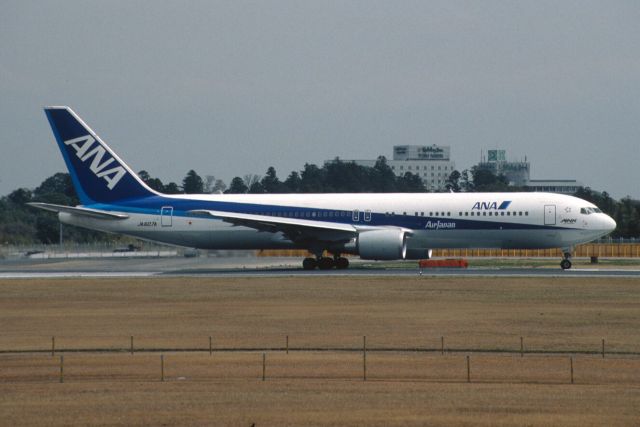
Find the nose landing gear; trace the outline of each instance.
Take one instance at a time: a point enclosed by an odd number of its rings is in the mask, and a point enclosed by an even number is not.
[[[561,268],[564,270],[570,269],[572,267],[572,263],[570,259],[571,257],[571,252],[567,250],[563,251],[563,257],[564,257],[560,264]]]

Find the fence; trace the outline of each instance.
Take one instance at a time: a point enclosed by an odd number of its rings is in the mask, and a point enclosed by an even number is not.
[[[129,337],[129,345],[121,348],[85,349],[57,348],[54,336],[49,349],[5,350],[0,351],[0,382],[138,381],[223,380],[252,379],[261,381],[283,379],[314,380],[330,380],[468,382],[576,383],[585,384],[640,384],[640,352],[609,351],[604,339],[590,350],[534,350],[526,347],[524,336],[511,348],[475,349],[454,349],[447,347],[445,337],[440,337],[438,346],[419,348],[388,348],[368,346],[366,336],[362,337],[361,346],[346,348],[329,348],[291,347],[287,335],[281,347],[259,348],[217,348],[212,345],[212,337],[208,337],[208,346],[188,349],[170,348],[156,348],[136,349],[134,337]]]
[[[550,249],[464,249],[433,249],[433,257],[545,257],[562,258],[562,252],[560,248]],[[573,253],[573,257],[634,258],[640,258],[640,243],[636,242],[622,243],[613,242],[609,243],[591,243],[575,246]],[[302,257],[311,256],[310,253],[304,250],[264,250],[258,252],[258,256],[267,257]]]

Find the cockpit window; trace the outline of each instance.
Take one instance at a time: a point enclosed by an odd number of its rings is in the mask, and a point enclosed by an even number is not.
[[[580,209],[580,213],[586,215],[588,215],[594,213],[602,213],[602,211],[598,208],[588,207],[584,207]]]

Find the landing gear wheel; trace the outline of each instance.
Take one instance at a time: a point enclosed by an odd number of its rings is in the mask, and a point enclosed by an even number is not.
[[[315,258],[308,257],[310,258],[305,258],[303,261],[303,269],[306,270],[313,270],[316,268],[317,264],[317,262]]]
[[[336,269],[347,269],[349,266],[349,261],[347,258],[341,257],[339,257],[335,259],[335,265]]]
[[[562,260],[560,264],[561,268],[564,270],[570,269],[572,266],[572,264],[570,260],[565,258],[565,259]]]
[[[334,266],[334,262],[333,258],[327,257],[323,257],[318,260],[318,268],[322,270],[328,270],[333,268]]]

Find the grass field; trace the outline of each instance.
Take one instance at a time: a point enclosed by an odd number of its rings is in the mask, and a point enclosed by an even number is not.
[[[55,335],[57,349],[128,349],[133,335],[136,353],[64,352],[64,384],[59,383],[59,358],[46,353],[0,353],[0,423],[6,425],[167,424],[288,425],[638,425],[640,415],[640,281],[636,279],[516,278],[409,278],[315,277],[311,278],[200,278],[13,280],[0,282],[0,351],[48,350]],[[266,351],[266,381],[262,381],[262,351],[246,351],[253,348],[284,348],[287,334],[291,351]],[[338,351],[362,348],[364,334],[367,338],[367,381],[363,381],[363,354],[357,351]],[[165,382],[161,382],[160,352],[141,351],[163,349]],[[520,337],[524,338],[525,350],[538,352],[519,357]],[[575,385],[570,383],[570,355],[574,360]],[[466,357],[470,353],[471,383],[467,383]],[[607,358],[599,356],[602,339],[606,341]],[[442,336],[449,351],[439,354]],[[330,351],[295,351],[303,348],[334,349]],[[386,349],[415,349],[432,351],[380,351]],[[209,336],[213,341],[213,356],[208,355]],[[492,353],[496,350],[509,350],[515,353]],[[195,353],[177,349],[203,349]]]

